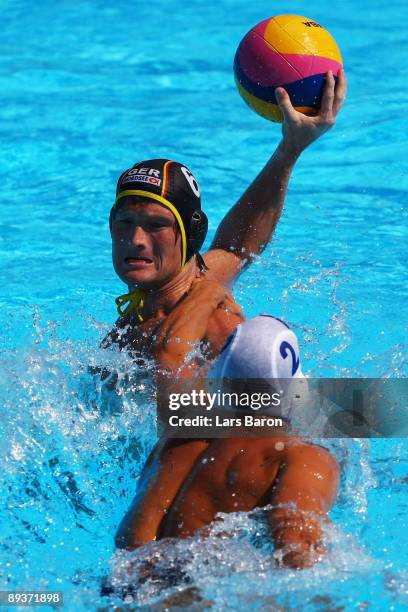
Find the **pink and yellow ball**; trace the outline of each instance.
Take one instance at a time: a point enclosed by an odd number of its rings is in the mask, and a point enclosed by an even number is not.
[[[276,87],[281,86],[287,91],[296,110],[307,115],[315,115],[319,108],[327,71],[332,69],[335,79],[342,66],[342,58],[336,42],[327,30],[313,20],[298,15],[279,15],[263,21],[250,30],[242,40],[235,55],[234,66],[235,80],[240,94],[250,107],[258,114],[272,121],[283,122],[282,112],[276,102],[275,93]]]

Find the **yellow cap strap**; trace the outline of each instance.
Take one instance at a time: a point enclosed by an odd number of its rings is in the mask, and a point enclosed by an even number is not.
[[[145,292],[140,289],[136,289],[135,291],[119,296],[115,299],[117,306],[117,311],[120,316],[123,317],[127,315],[131,312],[136,309],[138,318],[140,321],[144,321],[141,312],[144,305],[145,299]],[[123,310],[123,308],[121,308],[127,304],[129,305]]]
[[[182,242],[182,267],[186,264],[187,248],[187,243],[186,234],[183,221],[176,207],[169,201],[161,196],[157,195],[157,194],[142,190],[126,190],[118,194],[116,201],[116,205],[121,198],[132,195],[136,195],[146,197],[150,199],[154,199],[169,209],[174,215],[178,223],[180,229]]]

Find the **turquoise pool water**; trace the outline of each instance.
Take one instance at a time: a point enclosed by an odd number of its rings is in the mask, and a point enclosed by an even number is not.
[[[305,371],[315,376],[407,376],[406,265],[407,136],[408,126],[405,86],[408,70],[405,54],[408,16],[405,2],[357,1],[272,4],[262,0],[254,6],[242,0],[185,4],[161,0],[154,3],[52,2],[1,1],[0,77],[3,102],[0,108],[2,209],[0,249],[5,273],[0,291],[3,349],[1,360],[1,488],[7,498],[1,516],[1,589],[62,589],[68,610],[86,610],[113,604],[99,595],[100,578],[112,570],[123,581],[128,559],[112,558],[114,531],[132,497],[143,460],[154,442],[154,410],[148,381],[125,387],[116,405],[110,405],[87,373],[87,364],[113,364],[124,376],[136,370],[128,360],[98,350],[98,342],[115,319],[113,298],[124,291],[111,266],[108,217],[118,174],[139,159],[164,156],[184,161],[199,178],[210,223],[208,245],[221,218],[263,166],[280,139],[279,127],[260,119],[245,106],[234,88],[231,65],[237,44],[250,27],[273,13],[302,13],[326,26],[341,46],[349,83],[349,97],[334,129],[305,153],[295,169],[282,219],[272,245],[236,285],[235,294],[249,316],[266,310],[289,322],[299,334]],[[228,515],[231,538],[155,543],[142,554],[163,557],[170,566],[181,558],[193,583],[214,610],[277,607],[290,610],[404,610],[408,603],[408,477],[407,440],[331,440],[330,446],[343,466],[343,484],[332,514],[336,527],[330,532],[331,552],[321,565],[301,573],[274,570],[261,516]],[[139,591],[137,604],[148,607],[176,591],[148,581]]]

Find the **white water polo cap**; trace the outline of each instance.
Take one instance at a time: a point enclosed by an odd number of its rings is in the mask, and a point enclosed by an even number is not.
[[[285,400],[280,407],[269,407],[261,412],[291,420],[292,409],[296,406],[292,399],[299,385],[293,384],[295,379],[304,379],[301,369],[298,340],[295,334],[283,321],[268,314],[261,314],[240,324],[229,337],[220,354],[208,372],[209,384],[212,389],[216,383],[221,391],[227,388],[229,392],[234,388],[234,380],[251,382],[251,379],[257,379],[253,386],[249,385],[250,389],[254,391],[258,390],[264,392],[268,390],[278,392]]]

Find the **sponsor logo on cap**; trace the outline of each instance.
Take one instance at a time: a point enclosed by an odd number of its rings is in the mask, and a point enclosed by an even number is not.
[[[140,182],[152,184],[158,186],[162,185],[161,184],[161,179],[151,176],[146,175],[134,174],[130,175],[128,174],[123,178],[121,183],[122,185],[126,183],[133,182]]]

